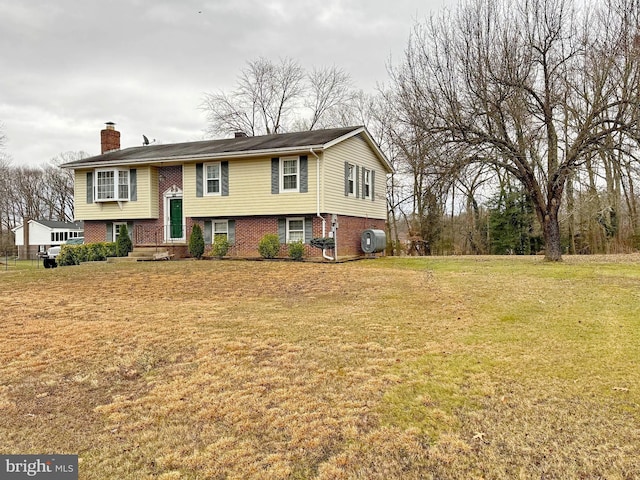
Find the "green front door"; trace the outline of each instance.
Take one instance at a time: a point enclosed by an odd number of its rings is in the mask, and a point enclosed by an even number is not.
[[[179,239],[183,238],[183,227],[182,220],[183,216],[182,209],[182,199],[178,198],[169,200],[170,222],[169,231],[170,229],[170,239]]]

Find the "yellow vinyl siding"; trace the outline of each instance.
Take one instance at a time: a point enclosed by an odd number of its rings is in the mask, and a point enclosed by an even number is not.
[[[137,201],[109,202],[86,203],[87,189],[86,177],[88,172],[94,170],[75,170],[74,203],[74,217],[78,220],[100,220],[158,218],[159,211],[158,202],[158,181],[157,170],[152,167],[136,167],[136,177]]]
[[[322,211],[329,213],[335,213],[346,215],[379,219],[386,219],[387,212],[386,197],[386,171],[367,143],[360,136],[355,136],[327,149],[323,156],[323,164],[324,191],[325,195]],[[359,166],[359,186],[358,197],[345,196],[345,162]],[[361,198],[362,184],[362,167],[375,172],[374,195],[376,200]]]
[[[263,215],[291,215],[312,213],[316,211],[316,164],[315,157],[308,155],[308,193],[291,192],[271,194],[271,158],[229,160],[229,196],[211,195],[196,196],[196,163],[185,164],[183,169],[184,211],[185,217],[217,217]]]

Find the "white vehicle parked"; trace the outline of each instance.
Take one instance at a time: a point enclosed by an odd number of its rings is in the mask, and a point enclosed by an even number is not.
[[[43,264],[44,268],[53,268],[57,267],[56,257],[59,255],[61,248],[60,246],[54,246],[49,248],[46,252],[39,252],[38,254],[43,260]]]

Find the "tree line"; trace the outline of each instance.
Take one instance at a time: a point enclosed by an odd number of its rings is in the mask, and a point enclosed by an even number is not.
[[[560,260],[563,253],[622,252],[640,248],[640,219],[638,215],[638,196],[640,121],[640,9],[638,0],[606,0],[598,2],[579,2],[571,0],[468,0],[415,24],[401,63],[388,66],[390,80],[373,96],[354,90],[347,75],[334,69],[307,74],[291,59],[275,64],[263,59],[250,63],[239,77],[238,88],[229,94],[207,95],[204,105],[212,132],[248,131],[252,135],[306,127],[366,124],[396,168],[388,183],[389,225],[392,251],[413,254],[544,253],[548,260]],[[338,81],[320,83],[313,79],[338,77]],[[325,111],[317,105],[331,105]],[[245,123],[230,121],[242,117]]]
[[[62,153],[45,164],[37,167],[29,166],[14,166],[9,157],[0,150],[0,252],[13,251],[14,241],[11,230],[23,223],[24,218],[56,220],[57,221],[73,221],[73,175],[71,171],[59,168],[59,164],[87,157],[87,153],[79,152],[70,152]]]
[[[415,24],[400,63],[388,65],[389,79],[372,94],[356,89],[348,73],[334,66],[306,71],[297,61],[287,58],[278,61],[260,58],[248,62],[239,75],[234,90],[206,93],[200,106],[207,118],[207,132],[213,137],[240,132],[251,135],[365,124],[396,170],[388,179],[387,192],[390,253],[401,254],[526,254],[543,252],[548,260],[560,260],[563,253],[626,252],[640,248],[640,226],[638,188],[640,173],[640,2],[636,0],[604,0],[597,2],[566,0],[463,0],[455,8],[445,9]],[[2,167],[0,215],[3,229],[25,214],[69,218],[71,179],[37,187],[49,170],[11,167],[5,163]]]

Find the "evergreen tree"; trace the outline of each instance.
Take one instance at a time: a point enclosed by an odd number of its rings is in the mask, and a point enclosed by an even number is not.
[[[205,245],[202,230],[199,224],[194,224],[192,228],[192,232],[189,241],[189,252],[191,256],[195,258],[200,259],[204,253]]]
[[[489,226],[490,250],[492,254],[515,254],[522,255],[535,253],[539,246],[539,240],[533,233],[535,219],[532,205],[530,200],[524,192],[518,190],[514,191],[502,189],[489,203]]]
[[[126,224],[120,225],[118,237],[116,243],[116,256],[121,257],[126,257],[133,249],[133,245],[130,237],[129,236]]]

